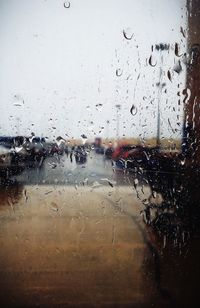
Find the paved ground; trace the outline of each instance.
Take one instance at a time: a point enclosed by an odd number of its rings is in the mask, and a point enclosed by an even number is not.
[[[101,179],[106,178],[113,179],[115,176],[112,169],[110,160],[105,160],[102,155],[97,155],[93,152],[90,152],[87,157],[87,160],[85,164],[76,164],[74,156],[71,162],[70,156],[65,154],[62,156],[49,157],[45,159],[44,163],[41,168],[33,168],[29,170],[25,170],[21,175],[16,177],[18,181],[23,183],[34,184],[63,184],[72,185],[85,183],[86,184],[91,184],[96,181],[100,181]]]
[[[189,244],[182,248],[166,245],[153,232],[144,225],[140,214],[141,202],[137,195],[129,178],[130,184],[124,184],[129,180],[122,174],[119,182],[111,167],[101,168],[105,163],[101,157],[91,159],[89,167],[95,164],[95,168],[71,165],[67,158],[63,157],[63,167],[59,165],[51,169],[52,160],[48,159],[41,170],[33,170],[25,173],[19,177],[21,183],[2,188],[0,192],[0,302],[2,307],[27,307],[31,306],[46,307],[185,307],[195,307],[195,302],[198,297],[199,257],[199,239],[193,239]],[[67,181],[66,172],[71,172],[73,180],[79,174],[78,182],[69,181],[64,183],[64,174]],[[146,186],[143,193],[148,196],[151,190]],[[30,180],[33,184],[28,184],[28,172]],[[57,177],[52,175],[56,169]],[[39,185],[35,180],[40,178]],[[87,178],[84,185],[82,181]],[[108,181],[113,181],[111,186]],[[80,170],[84,170],[84,175]]]

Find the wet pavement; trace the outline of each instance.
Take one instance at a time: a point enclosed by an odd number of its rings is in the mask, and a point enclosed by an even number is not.
[[[0,302],[2,307],[154,307],[198,307],[199,278],[200,270],[198,265],[200,254],[199,236],[193,236],[183,242],[167,240],[154,231],[151,226],[144,223],[141,213],[144,207],[144,200],[148,200],[152,193],[151,189],[145,180],[138,182],[139,175],[113,171],[110,161],[105,161],[101,155],[90,154],[86,165],[78,165],[65,155],[60,157],[60,163],[56,157],[47,158],[42,168],[26,170],[9,185],[0,188]],[[159,203],[163,193],[161,190],[155,197]]]
[[[41,167],[42,168],[33,168],[26,170],[19,176],[15,178],[18,182],[25,184],[64,184],[71,185],[80,184],[78,185],[87,184],[91,184],[104,178],[115,179],[110,160],[106,160],[102,155],[98,155],[91,151],[87,156],[87,161],[83,164],[77,164],[73,155],[71,158],[70,155],[65,154],[61,156],[55,155],[57,156],[47,157]],[[103,181],[100,182],[103,184]]]

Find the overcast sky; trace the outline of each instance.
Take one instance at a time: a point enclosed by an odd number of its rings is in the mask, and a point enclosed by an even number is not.
[[[71,0],[69,8],[65,8],[63,0],[0,0],[0,135],[7,135],[23,134],[28,135],[33,131],[38,135],[48,136],[52,139],[59,135],[78,138],[84,132],[89,138],[97,135],[111,137],[116,135],[116,104],[121,104],[119,115],[119,136],[136,137],[148,137],[155,136],[157,124],[157,110],[158,100],[161,95],[161,135],[169,138],[180,136],[181,132],[180,122],[183,114],[182,101],[178,104],[177,92],[184,89],[185,77],[184,64],[180,75],[172,70],[179,59],[175,54],[175,43],[179,44],[180,54],[184,52],[186,43],[180,28],[186,31],[185,0]],[[164,43],[170,44],[169,51],[160,52],[152,48],[155,44]],[[159,94],[156,84],[159,80],[160,67],[162,67],[162,73],[163,93]],[[161,66],[161,54],[164,59]],[[124,34],[129,38],[133,39],[127,40]],[[167,74],[169,69],[171,75]],[[132,114],[130,110],[133,105]]]

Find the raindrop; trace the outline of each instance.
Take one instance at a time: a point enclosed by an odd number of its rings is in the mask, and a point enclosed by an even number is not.
[[[15,93],[14,98],[16,102],[15,101],[14,106],[16,106],[21,107],[22,105],[23,103],[24,105],[24,100],[22,96],[18,94],[16,94]]]
[[[58,205],[54,202],[52,202],[51,205],[51,210],[56,211],[56,213],[59,209],[58,210]]]
[[[181,165],[183,166],[185,164],[185,160],[181,160]]]
[[[168,69],[167,76],[170,81],[171,83],[172,81],[172,77],[170,71]]]
[[[163,242],[163,248],[167,247],[166,246],[166,235],[164,235]]]
[[[26,188],[24,191],[25,199],[26,203],[28,199]]]
[[[122,77],[123,71],[123,70],[119,68],[120,69],[116,69],[116,76],[120,77],[121,75]]]
[[[133,32],[130,36],[127,32],[129,31],[127,30],[128,31],[123,30],[123,34],[125,39],[127,40],[131,40],[133,37]]]
[[[157,61],[155,64],[153,64],[152,59],[152,54],[149,59],[149,61],[148,61],[150,66],[155,67],[157,65]]]
[[[172,126],[170,121],[168,117],[168,122],[169,126],[171,129],[174,134],[175,132],[175,131]]]
[[[180,31],[184,38],[186,37],[185,32],[182,27],[181,25],[180,30]]]
[[[96,188],[101,186],[101,185],[98,181],[94,181],[92,184],[92,188]]]
[[[115,186],[109,181],[108,180],[108,184],[112,187]]]
[[[81,135],[83,146],[85,144],[87,140],[87,136],[84,134]]]
[[[83,181],[83,185],[87,185],[88,183],[88,178],[85,178]]]
[[[45,195],[49,194],[53,192],[53,190],[45,192]]]
[[[65,1],[67,2],[63,2],[65,3],[63,4],[65,8],[70,8],[71,4],[69,1]]]
[[[51,162],[50,164],[49,162],[49,166],[53,169],[54,169],[58,166],[57,165],[55,162]]]
[[[115,181],[112,181],[106,178],[101,178],[101,181],[106,181],[111,187],[115,187],[113,186],[117,184],[116,183]]]
[[[191,90],[189,88],[185,88],[184,90],[183,88],[182,94],[185,96],[183,100],[183,103],[186,104],[190,98],[191,94]]]
[[[173,70],[177,73],[179,74],[182,70],[182,68],[180,60],[174,65],[174,66]]]
[[[130,112],[134,117],[137,113],[137,107],[134,105],[133,104],[130,110]]]
[[[128,79],[132,76],[130,75],[126,78],[126,80],[130,80]]]
[[[179,55],[179,48],[178,43],[175,43],[175,54],[177,57],[181,57],[183,55]]]
[[[101,110],[101,109],[103,105],[104,104],[98,103],[100,104],[96,104],[96,108],[97,110]]]

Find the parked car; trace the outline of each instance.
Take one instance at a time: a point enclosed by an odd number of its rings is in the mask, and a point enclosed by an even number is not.
[[[113,152],[112,157],[113,160],[117,160],[121,158],[124,158],[124,154],[125,156],[127,152],[128,153],[130,150],[135,149],[135,146],[133,145],[121,145],[117,147],[116,147]]]
[[[137,167],[142,167],[146,169],[148,169],[152,167],[151,163],[159,154],[159,147],[151,147],[139,145],[136,145],[134,148],[129,151],[125,153],[124,153],[123,157],[127,162],[127,168],[129,169]]]
[[[113,153],[112,156],[113,165],[121,169],[133,169],[138,167],[149,168],[151,167],[151,163],[152,161],[156,156],[159,152],[159,148],[157,147],[150,147],[139,145],[124,145],[117,147]],[[155,162],[156,164],[156,160],[154,160]]]
[[[16,163],[14,164],[23,163],[29,159],[30,154],[28,150],[29,143],[29,139],[27,137],[21,136],[7,137],[3,136],[5,137],[0,137],[0,145],[9,150],[12,154],[12,162]]]
[[[15,154],[13,151],[13,149],[2,145],[0,145],[0,181],[1,183],[9,179],[12,175],[16,175],[22,172],[25,168],[25,167],[24,163],[20,161],[16,161],[14,158],[15,158]]]
[[[1,136],[0,139],[0,146],[3,146],[5,148],[11,149],[13,146],[15,142],[15,138],[17,137],[13,137],[9,136],[10,137],[5,136]]]

